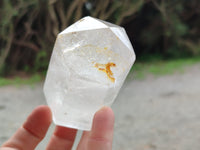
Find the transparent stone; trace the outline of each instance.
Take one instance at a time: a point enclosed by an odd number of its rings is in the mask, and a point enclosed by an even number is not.
[[[91,17],[85,17],[67,28],[58,35],[55,44],[51,58],[45,82],[44,87],[44,92],[47,102],[51,109],[53,114],[53,122],[57,125],[79,129],[84,130],[89,130],[91,129],[94,113],[103,106],[110,106],[113,102],[117,95],[127,75],[135,60],[135,55],[131,44],[124,29],[122,27]]]

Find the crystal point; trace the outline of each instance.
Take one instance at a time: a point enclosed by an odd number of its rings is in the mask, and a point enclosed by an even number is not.
[[[47,102],[51,109],[53,114],[53,122],[57,125],[79,129],[84,130],[90,130],[92,125],[92,120],[95,112],[103,106],[110,106],[113,102],[117,95],[127,75],[135,60],[135,55],[131,44],[125,31],[122,27],[91,17],[85,17],[70,26],[58,35],[55,44],[51,58],[46,78],[44,86],[44,92]]]

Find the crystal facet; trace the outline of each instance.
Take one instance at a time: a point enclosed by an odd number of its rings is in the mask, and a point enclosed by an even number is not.
[[[45,82],[44,87],[44,92],[47,102],[51,109],[53,114],[53,120],[56,125],[64,126],[84,130],[90,130],[94,113],[103,106],[110,106],[113,102],[117,95],[127,75],[135,60],[135,55],[131,44],[125,31],[122,27],[91,17],[85,17],[67,28],[58,35],[56,41],[51,58]]]

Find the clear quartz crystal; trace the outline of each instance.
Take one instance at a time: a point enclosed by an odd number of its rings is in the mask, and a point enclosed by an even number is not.
[[[79,129],[84,130],[89,130],[91,129],[93,117],[96,111],[103,106],[110,106],[113,102],[117,95],[127,75],[135,60],[135,55],[131,44],[124,29],[122,27],[91,17],[85,17],[67,28],[58,35],[56,41],[51,58],[45,82],[44,87],[44,92],[47,102],[51,109],[53,114],[53,122],[57,125]]]

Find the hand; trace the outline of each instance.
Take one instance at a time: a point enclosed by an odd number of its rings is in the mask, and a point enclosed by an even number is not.
[[[17,131],[7,142],[3,144],[0,150],[34,150],[35,148],[44,137],[51,123],[52,119],[52,115],[50,110],[48,106],[40,106],[33,110],[33,111],[29,116],[23,125]],[[108,107],[104,107],[98,111],[95,115],[93,120],[92,131],[84,131],[78,146],[76,150],[111,150],[112,148],[113,131],[114,121],[114,115],[112,110]],[[55,130],[47,146],[46,150],[69,150],[72,148],[75,138],[77,130],[60,126],[56,126]]]

